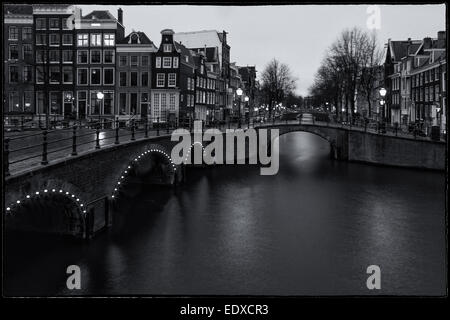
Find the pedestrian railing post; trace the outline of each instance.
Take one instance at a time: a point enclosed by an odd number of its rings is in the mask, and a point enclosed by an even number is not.
[[[169,134],[169,120],[170,119],[166,118],[166,133]]]
[[[7,139],[4,139],[4,170],[5,176],[9,176],[10,175],[9,170],[9,138],[5,138]]]
[[[100,144],[99,133],[100,135],[99,124],[96,129],[96,147],[94,148],[99,149],[100,149]]]
[[[21,116],[21,129],[23,132],[24,128],[24,116]]]
[[[159,136],[159,128],[160,122],[159,121],[159,117],[157,117],[157,136]]]
[[[131,140],[135,140],[135,123],[134,119],[132,119],[131,124]]]
[[[179,123],[178,125],[178,119],[176,116],[175,121],[175,129],[179,129],[178,128]]]
[[[74,156],[78,155],[77,154],[77,137],[76,133],[77,127],[75,124],[73,127],[72,144],[72,151],[71,155]]]
[[[44,130],[43,133],[43,146],[42,159],[41,163],[42,165],[46,165],[48,164],[47,153],[47,130]]]
[[[115,144],[119,144],[120,143],[119,140],[119,121],[117,118],[115,121]]]

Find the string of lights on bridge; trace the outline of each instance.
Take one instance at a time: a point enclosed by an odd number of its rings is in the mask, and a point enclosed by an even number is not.
[[[121,184],[127,175],[129,174],[129,170],[132,169],[133,164],[139,162],[145,156],[150,153],[155,152],[159,153],[165,156],[169,161],[175,173],[177,169],[176,166],[169,155],[165,151],[158,149],[153,148],[145,151],[135,158],[134,159],[130,165],[128,165],[126,171],[125,169],[117,182],[117,186],[115,187],[113,192],[111,196],[112,199],[116,198],[118,192]]]
[[[69,191],[65,191],[62,189],[57,190],[55,189],[46,189],[39,191],[26,195],[25,199],[20,200],[16,200],[16,202],[11,204],[11,205],[6,208],[7,213],[10,212],[16,207],[29,201],[38,196],[48,194],[61,194],[74,201],[82,212],[86,214],[86,210],[83,203],[81,202],[80,197],[76,196],[75,194],[71,194]]]

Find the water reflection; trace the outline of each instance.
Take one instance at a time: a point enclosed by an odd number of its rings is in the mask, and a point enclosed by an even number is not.
[[[328,143],[319,137],[305,133],[293,133],[280,137],[280,172],[274,176],[260,176],[258,166],[229,166],[188,170],[188,183],[177,189],[140,185],[132,192],[122,195],[123,201],[118,205],[113,228],[90,243],[82,245],[64,240],[53,242],[34,237],[32,245],[9,244],[7,266],[6,291],[15,294],[47,293],[52,294],[69,294],[64,288],[66,263],[83,265],[88,274],[83,293],[96,294],[236,294],[298,295],[343,294],[405,294],[436,295],[445,293],[445,249],[444,174],[403,169],[378,167],[330,160]],[[367,265],[378,264],[382,271],[382,292],[368,292],[365,286]],[[34,274],[41,274],[44,280],[33,286],[28,266],[33,266]],[[21,256],[10,253],[20,249]]]

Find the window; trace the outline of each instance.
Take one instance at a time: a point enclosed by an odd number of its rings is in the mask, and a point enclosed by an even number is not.
[[[36,21],[36,30],[45,30],[46,28],[46,19],[44,18],[37,18]]]
[[[113,34],[104,34],[104,46],[114,46],[115,44],[115,35]]]
[[[439,101],[440,92],[439,91],[439,85],[435,85],[434,94],[435,92],[435,101]]]
[[[77,53],[77,63],[80,64],[84,64],[88,63],[88,51],[86,50],[78,50]]]
[[[137,100],[137,93],[131,93],[130,96],[130,114],[137,114],[137,105],[138,101]]]
[[[9,40],[18,40],[18,28],[14,26],[10,26],[9,29]]]
[[[101,69],[99,68],[91,68],[91,77],[90,84],[93,85],[100,85],[101,83]]]
[[[45,80],[44,75],[44,68],[40,66],[36,67],[36,83],[44,83]]]
[[[130,86],[137,86],[138,73],[136,72],[131,72],[130,75]]]
[[[114,92],[112,91],[106,91],[105,90],[104,95],[103,104],[104,102],[103,109],[104,107],[103,113],[106,114],[113,114],[114,106]]]
[[[163,57],[163,68],[171,68],[171,66],[172,58],[170,57]]]
[[[174,73],[169,73],[168,76],[168,87],[175,87],[176,85],[176,74]]]
[[[15,44],[11,44],[10,46],[9,44],[9,59],[14,60],[18,60],[19,58],[18,47],[19,46]]]
[[[91,63],[101,63],[101,50],[91,50]]]
[[[149,73],[147,72],[142,72],[141,75],[141,86],[148,86],[149,84]]]
[[[72,45],[73,43],[73,35],[71,34],[65,33],[67,34],[63,34],[63,45]]]
[[[155,64],[156,68],[161,68],[161,57],[156,57],[156,63]]]
[[[119,75],[119,84],[122,88],[123,87],[127,86],[127,72],[120,72]]]
[[[169,96],[169,110],[171,111],[175,111],[176,105],[176,95],[173,93],[172,92]]]
[[[19,98],[19,93],[15,91],[9,93],[9,107],[10,111],[20,111]]]
[[[104,77],[103,84],[106,85],[114,85],[114,70],[116,69],[110,68],[104,68]]]
[[[160,109],[160,116],[163,121],[166,119],[166,112],[167,108],[166,99],[166,94],[161,94]]]
[[[148,114],[148,110],[149,94],[145,92],[143,93],[141,93],[141,114],[146,115]]]
[[[101,46],[102,44],[101,34],[91,34],[91,46]]]
[[[165,85],[165,74],[163,73],[158,73],[157,76],[157,87],[164,87]]]
[[[149,56],[145,55],[141,57],[141,65],[144,66],[148,66],[149,64]]]
[[[77,72],[77,81],[78,85],[87,85],[88,83],[88,69],[86,68],[79,68]]]
[[[97,98],[97,91],[91,91],[90,96],[91,97],[90,101],[91,111],[90,109],[91,114],[100,114],[100,109],[102,101]]]
[[[30,27],[23,27],[22,30],[22,40],[32,40],[32,28]]]
[[[33,55],[33,49],[31,44],[24,44],[22,45],[23,51],[23,59],[26,61],[32,61]]]
[[[122,66],[126,66],[127,64],[127,56],[125,55],[120,55],[119,61],[119,65]]]
[[[124,115],[127,114],[126,107],[126,93],[119,93],[119,113],[120,115]]]
[[[17,83],[19,78],[18,67],[19,66],[9,66],[9,82],[12,83]]]
[[[32,91],[25,91],[23,97],[24,106],[24,110],[25,112],[29,112],[32,111],[32,107],[33,93]]]
[[[58,50],[50,50],[49,53],[49,59],[50,63],[59,63],[60,61],[60,51]]]
[[[64,50],[63,53],[63,63],[72,63],[73,61],[73,51],[71,50]]]
[[[88,34],[78,34],[77,39],[77,46],[88,46]]]
[[[59,66],[51,66],[49,69],[49,75],[50,83],[60,83],[61,74]]]
[[[138,66],[138,56],[131,56],[130,58],[130,62],[131,66]]]
[[[50,38],[49,45],[52,46],[59,46],[60,42],[60,35],[58,34],[50,34]]]
[[[163,47],[163,51],[166,52],[171,52],[172,50],[172,45],[170,44],[164,44]]]
[[[36,34],[36,45],[45,45],[46,43],[46,35],[44,34]]]
[[[67,19],[69,18],[62,18],[62,29],[64,30],[68,30],[71,28],[68,26],[68,22],[71,23],[73,23],[72,20]]]
[[[154,123],[156,120],[160,115],[160,104],[159,106],[160,100],[160,94],[158,93],[154,93],[153,96],[153,101],[152,116]]]
[[[107,64],[111,64],[115,62],[114,60],[115,52],[112,50],[105,50],[104,53],[104,63]]]
[[[66,67],[63,67],[63,83],[65,83],[69,84],[73,83],[73,68],[68,66],[64,66]]]
[[[179,60],[178,57],[174,57],[173,60],[173,68],[178,68],[178,64]]]
[[[49,29],[59,29],[59,19],[57,18],[50,18],[49,21]]]
[[[27,83],[30,82],[32,82],[32,67],[30,66],[24,66],[23,69],[23,81]]]

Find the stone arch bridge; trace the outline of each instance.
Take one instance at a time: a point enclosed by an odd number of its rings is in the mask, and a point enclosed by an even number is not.
[[[67,155],[44,164],[32,165],[28,168],[12,171],[5,179],[4,209],[6,226],[12,229],[52,232],[71,235],[82,238],[89,238],[96,231],[110,224],[110,206],[120,194],[127,182],[141,176],[146,176],[151,183],[165,185],[177,185],[185,180],[185,165],[174,165],[170,156],[172,148],[178,142],[173,142],[168,134],[150,137],[146,136],[121,143],[115,143],[77,153],[73,156]],[[324,123],[304,124],[297,122],[275,123],[258,125],[255,129],[278,129],[280,135],[292,132],[309,132],[325,139],[330,143],[331,156],[335,159],[355,161],[386,165],[443,170],[445,166],[445,143],[390,135],[382,135],[359,128],[352,128]],[[52,210],[61,214],[50,214]]]

